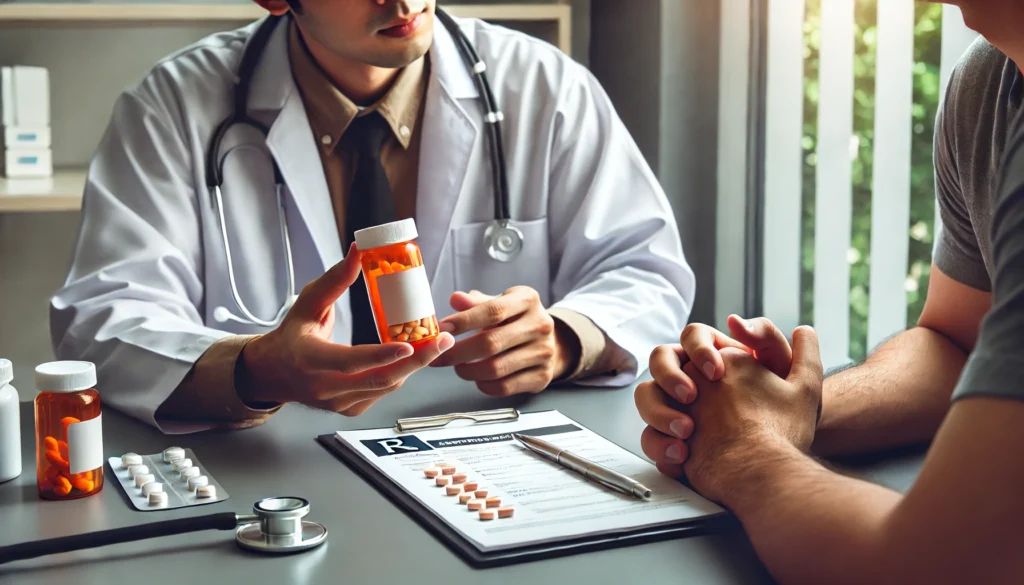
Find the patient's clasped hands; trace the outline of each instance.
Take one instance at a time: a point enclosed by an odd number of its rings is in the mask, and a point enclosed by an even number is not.
[[[727,322],[732,338],[706,325],[692,324],[683,331],[679,345],[661,346],[651,354],[650,367],[654,380],[640,384],[635,393],[636,404],[647,426],[641,440],[644,453],[654,461],[662,472],[675,476],[685,475],[694,487],[705,496],[728,505],[731,477],[745,468],[754,449],[767,445],[808,451],[813,439],[821,397],[823,373],[816,334],[810,327],[799,327],[793,333],[792,346],[774,324],[765,319],[744,320],[732,315]]]

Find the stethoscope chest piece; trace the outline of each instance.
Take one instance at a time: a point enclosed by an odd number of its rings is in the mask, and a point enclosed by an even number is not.
[[[240,525],[235,534],[236,542],[241,547],[255,552],[280,554],[299,552],[317,547],[326,541],[328,531],[322,524],[302,519],[309,513],[310,505],[306,499],[294,497],[277,497],[264,499],[253,506],[254,515],[245,518],[251,522]]]
[[[485,232],[485,239],[488,253],[492,258],[501,262],[510,262],[516,259],[522,251],[524,238],[522,232],[506,220],[499,220],[493,222]]]

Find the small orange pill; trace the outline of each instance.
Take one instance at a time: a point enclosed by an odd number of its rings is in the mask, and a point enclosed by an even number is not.
[[[46,459],[61,469],[69,469],[69,463],[63,459],[59,453],[55,451],[46,451],[44,455]]]
[[[452,475],[456,473],[456,467],[449,465],[442,465],[441,468],[442,474],[447,475]]]
[[[496,510],[480,510],[479,513],[480,520],[487,521],[494,520],[496,516]]]
[[[514,514],[514,507],[503,507],[498,509],[498,518],[511,518]]]
[[[471,493],[464,493],[466,492],[459,494],[459,500],[460,504],[466,504],[473,498],[473,494]]]
[[[491,497],[486,499],[486,508],[496,508],[500,507],[501,501],[500,497]]]
[[[94,490],[94,482],[88,479],[83,478],[73,477],[71,481],[72,486],[77,489],[84,492],[88,492]]]
[[[459,495],[462,491],[461,486],[457,485],[450,485],[446,487],[446,492],[448,496],[454,496]]]
[[[68,416],[61,419],[61,424],[63,428],[65,438],[67,436],[68,428],[71,424],[79,423],[81,422],[78,418]]]
[[[394,271],[389,263],[385,261],[379,262],[379,270],[384,274],[392,274]]]
[[[454,474],[452,477],[452,484],[461,484],[465,483],[468,479],[467,474]]]
[[[485,500],[473,499],[468,502],[468,509],[471,511],[478,511],[483,509],[485,505]]]
[[[404,265],[398,262],[391,262],[391,267],[394,272],[398,272],[407,269],[407,266]]]
[[[54,437],[48,436],[44,438],[44,442],[45,450],[59,451],[59,448],[57,440]]]
[[[434,479],[440,475],[440,469],[436,468],[428,468],[424,470],[424,475],[428,478]]]
[[[68,449],[68,444],[64,441],[58,441],[58,451],[61,455],[64,460],[69,460]]]
[[[446,475],[436,477],[435,481],[436,485],[440,487],[444,487],[450,485],[451,481],[451,477]]]
[[[488,494],[488,490],[476,490],[474,494],[476,498],[482,498],[480,499],[486,498]]]
[[[463,485],[463,489],[468,492],[473,492],[477,490],[479,486],[477,482],[468,482]]]
[[[54,493],[61,496],[64,496],[69,494],[72,488],[71,482],[66,478],[60,475],[54,482]]]

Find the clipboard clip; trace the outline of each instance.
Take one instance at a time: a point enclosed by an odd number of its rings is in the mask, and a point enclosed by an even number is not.
[[[520,412],[514,408],[506,408],[493,410],[462,413],[454,413],[425,417],[408,418],[398,419],[395,427],[398,432],[403,433],[429,429],[441,428],[456,420],[469,420],[476,424],[486,424],[500,422],[513,422],[519,420]]]

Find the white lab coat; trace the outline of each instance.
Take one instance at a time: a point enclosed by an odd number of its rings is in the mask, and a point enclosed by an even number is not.
[[[624,366],[618,375],[588,381],[596,385],[627,385],[644,369],[653,346],[674,341],[687,321],[695,292],[694,275],[685,261],[672,212],[661,188],[601,87],[587,70],[551,46],[527,36],[475,20],[458,21],[482,57],[503,112],[512,219],[525,236],[524,252],[512,263],[500,263],[487,256],[483,235],[494,213],[483,110],[475,86],[448,32],[437,22],[422,130],[416,219],[438,317],[452,313],[447,301],[453,291],[476,289],[495,295],[516,284],[536,288],[547,306],[562,307],[588,316],[614,343]],[[89,360],[97,365],[104,402],[155,426],[154,413],[211,344],[227,335],[266,332],[261,327],[213,321],[213,310],[222,305],[238,313],[230,292],[221,233],[206,181],[205,156],[214,128],[229,115],[232,79],[254,24],[235,31],[216,34],[165,59],[116,102],[111,121],[89,170],[75,255],[66,284],[52,299],[51,332],[57,358]],[[269,155],[277,161],[287,186],[285,204],[299,289],[344,257],[317,146],[287,60],[287,26],[278,26],[265,49],[249,95],[249,113],[271,127],[265,150],[256,131],[232,131],[223,147],[226,157],[224,197],[236,278],[242,298],[256,315],[269,320],[285,300],[286,280]],[[337,301],[334,340],[345,344],[350,338],[350,306],[347,294]]]

